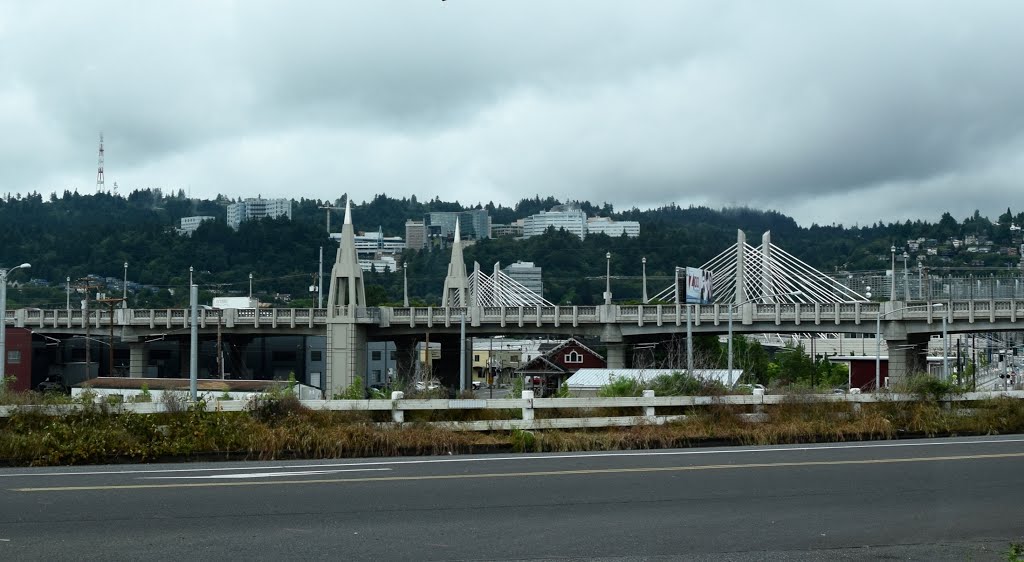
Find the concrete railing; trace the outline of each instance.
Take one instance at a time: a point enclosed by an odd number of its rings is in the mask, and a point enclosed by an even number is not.
[[[660,424],[685,419],[686,415],[656,415],[656,408],[705,407],[720,405],[749,406],[752,411],[741,416],[751,422],[766,421],[764,406],[818,402],[851,403],[855,412],[864,404],[917,401],[919,396],[912,394],[883,393],[867,394],[780,395],[765,394],[713,396],[654,396],[653,391],[646,391],[643,397],[598,398],[534,398],[533,391],[523,391],[522,398],[489,399],[406,399],[402,392],[392,392],[392,399],[342,400],[301,400],[302,405],[312,410],[337,411],[368,411],[391,412],[392,423],[405,424],[407,412],[442,410],[520,410],[520,419],[465,421],[460,422],[436,421],[431,424],[467,431],[479,431],[525,429],[567,429]],[[535,417],[536,410],[555,409],[563,410],[576,409],[585,410],[619,408],[637,408],[637,415],[612,417]],[[946,408],[1002,397],[1024,399],[1024,390],[975,392],[949,396],[940,401]],[[51,415],[65,415],[83,409],[81,403],[38,406],[0,406],[0,417],[8,417],[20,409]],[[160,402],[122,403],[109,406],[111,412],[132,412],[140,414],[162,413],[170,411],[167,404]],[[250,403],[242,400],[225,401],[214,400],[215,395],[209,395],[207,408],[212,411],[244,411]],[[182,408],[179,403],[169,408]]]
[[[382,326],[403,325],[414,327],[450,326],[459,324],[464,316],[468,325],[531,326],[577,326],[583,324],[631,324],[641,326],[684,325],[687,321],[687,307],[678,305],[605,305],[591,306],[459,307],[376,307],[360,308],[338,307],[337,313],[353,317],[357,322]],[[850,325],[871,327],[878,314],[883,314],[883,322],[921,322],[933,325],[941,322],[944,316],[951,327],[959,323],[1016,322],[1018,317],[1024,317],[1024,300],[942,301],[944,307],[930,307],[925,303],[904,302],[798,303],[749,304],[735,308],[733,321],[737,328],[750,324],[827,326]],[[87,319],[80,309],[64,310],[17,309],[7,311],[6,324],[21,327],[80,328],[87,322],[96,327],[113,325],[155,328],[188,327],[189,311],[185,309],[137,309],[91,310]],[[246,326],[300,326],[313,327],[327,324],[328,311],[324,309],[252,308],[248,309],[200,310],[200,322],[203,327],[220,323],[225,327]],[[725,304],[691,305],[690,320],[696,328],[706,324],[721,326],[729,322],[730,307]]]

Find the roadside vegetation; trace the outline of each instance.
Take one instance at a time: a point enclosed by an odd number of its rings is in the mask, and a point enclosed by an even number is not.
[[[118,401],[98,401],[89,392],[74,400],[62,394],[16,393],[3,390],[0,402],[14,407],[11,417],[0,418],[0,463],[11,465],[52,465],[204,459],[217,460],[360,457],[459,454],[512,451],[566,451],[643,449],[733,444],[752,445],[845,441],[952,435],[1024,433],[1024,401],[1004,397],[973,404],[969,413],[946,407],[939,399],[960,393],[959,389],[926,376],[912,377],[900,391],[918,395],[914,402],[887,401],[861,405],[823,400],[809,400],[794,388],[780,404],[763,406],[763,419],[756,424],[736,414],[750,413],[751,407],[719,403],[683,410],[686,419],[666,424],[592,430],[569,430],[469,432],[423,422],[519,418],[520,410],[494,411],[475,410],[407,412],[405,425],[390,425],[390,412],[336,412],[307,410],[288,388],[253,399],[242,412],[216,411],[216,400],[189,403],[185,394],[163,394],[164,414],[139,414],[122,411]],[[667,396],[672,389],[687,394],[719,395],[720,387],[679,373],[649,382]],[[605,415],[640,415],[639,407],[598,414],[566,408],[535,411],[560,416]],[[634,396],[639,389],[618,380],[604,390],[611,396]],[[77,403],[76,411],[54,416],[46,410]]]

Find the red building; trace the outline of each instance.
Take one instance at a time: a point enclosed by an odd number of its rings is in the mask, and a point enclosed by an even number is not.
[[[518,370],[516,374],[523,377],[526,383],[524,388],[529,389],[540,390],[541,396],[545,396],[556,391],[566,379],[580,369],[585,368],[606,368],[607,364],[605,358],[574,338],[570,338],[535,358]]]
[[[6,332],[6,340],[5,344],[7,357],[6,366],[6,376],[14,378],[14,382],[8,388],[17,391],[28,391],[31,387],[32,379],[32,344],[31,331],[23,328],[7,327]]]
[[[846,364],[849,369],[849,389],[858,388],[866,392],[875,390],[876,366],[876,360],[874,356],[833,356],[828,359],[834,363]],[[881,356],[878,362],[880,383],[883,387],[887,386],[888,368],[888,356]]]

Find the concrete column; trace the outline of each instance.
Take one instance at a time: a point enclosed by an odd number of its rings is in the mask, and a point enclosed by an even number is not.
[[[607,368],[612,369],[622,369],[626,367],[625,359],[624,344],[620,342],[621,343],[607,343]]]
[[[606,360],[607,364],[607,368],[618,369],[626,368],[625,349],[621,329],[615,324],[608,323],[604,326],[599,340],[607,345],[607,355]]]
[[[326,367],[325,395],[329,398],[342,392],[353,383],[356,377],[365,378],[367,366],[366,347],[367,339],[366,328],[355,323],[339,322],[330,322],[327,328],[326,355],[327,362]]]
[[[926,372],[926,361],[928,345],[928,334],[912,334],[900,339],[885,339],[888,350],[888,369],[889,387],[894,386],[907,379],[911,374]],[[882,381],[883,386],[886,381]]]
[[[129,343],[130,361],[129,374],[130,378],[142,378],[146,377],[146,369],[148,365],[148,351],[143,342]]]

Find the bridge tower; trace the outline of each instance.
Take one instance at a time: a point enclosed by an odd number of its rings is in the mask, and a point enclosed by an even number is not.
[[[468,306],[469,283],[461,244],[460,223],[457,218],[455,228],[451,259],[444,285],[442,301],[442,307],[463,307]]]
[[[324,387],[325,397],[329,398],[345,390],[356,378],[364,375],[366,370],[366,329],[357,323],[358,314],[367,307],[362,271],[358,261],[354,238],[354,229],[351,218],[350,201],[347,197],[343,227],[335,263],[332,267],[328,299],[326,349],[326,369]]]

